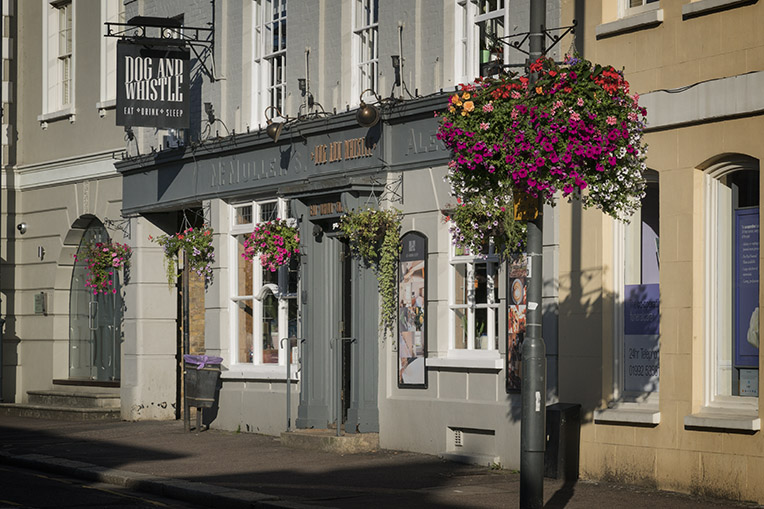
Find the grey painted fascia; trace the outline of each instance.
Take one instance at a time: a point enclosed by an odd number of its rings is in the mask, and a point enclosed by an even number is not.
[[[140,156],[132,157],[115,163],[116,170],[122,174],[137,171],[143,172],[177,162],[187,163],[209,157],[218,157],[225,154],[254,151],[275,145],[262,129],[247,133],[236,133],[223,138],[208,139],[202,143]],[[287,145],[308,137],[357,127],[357,122],[355,118],[356,110],[331,115],[321,118],[301,121],[285,129],[281,136],[279,145]],[[450,93],[443,92],[383,107],[380,121],[394,125],[422,116],[433,117],[435,111],[445,110]]]
[[[764,96],[761,92],[764,88],[764,70],[745,74],[703,82],[679,89],[654,91],[640,96],[640,105],[646,108],[648,114],[646,132],[666,129],[681,126],[764,113]]]

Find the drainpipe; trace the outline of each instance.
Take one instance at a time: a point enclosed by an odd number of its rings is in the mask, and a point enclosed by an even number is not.
[[[4,99],[2,91],[3,73],[3,52],[2,45],[4,13],[2,0],[0,0],[0,128],[1,128],[4,116],[3,107],[3,103]],[[0,313],[0,402],[4,401],[3,400],[3,334],[5,322]],[[2,187],[1,183],[2,179],[3,161],[3,156],[2,145],[0,142],[0,218],[2,214]],[[2,236],[2,221],[0,221],[0,239]],[[3,287],[0,284],[0,289]],[[0,291],[0,296],[3,294]]]

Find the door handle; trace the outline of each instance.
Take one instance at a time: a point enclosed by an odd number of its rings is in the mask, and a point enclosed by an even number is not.
[[[98,304],[97,301],[91,301],[88,308],[89,314],[89,330],[93,331],[97,330],[96,321],[96,316]]]

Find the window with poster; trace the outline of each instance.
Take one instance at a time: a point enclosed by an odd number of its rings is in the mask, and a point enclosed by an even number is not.
[[[526,329],[528,259],[526,253],[520,253],[509,257],[507,265],[509,295],[507,299],[507,329],[506,362],[506,386],[507,392],[516,392],[521,390],[521,349]]]
[[[614,308],[613,327],[613,395],[607,409],[598,411],[595,416],[596,421],[623,421],[655,426],[661,421],[658,405],[660,370],[660,242],[659,175],[655,170],[645,169],[644,174],[647,183],[641,205],[628,222],[613,221],[613,265],[616,269],[613,278]]]
[[[427,322],[426,317],[427,305],[427,237],[417,232],[408,232],[401,239],[401,251],[399,260],[399,274],[398,343],[398,387],[427,388],[427,373],[425,365],[425,359],[427,355]]]
[[[291,362],[296,363],[296,342],[290,343],[288,352],[281,340],[288,337],[294,338],[298,336],[298,309],[299,259],[293,258],[289,264],[274,272],[262,267],[258,262],[242,257],[245,240],[257,223],[291,217],[288,200],[274,199],[237,204],[232,207],[231,250],[231,266],[236,268],[232,273],[231,317],[232,321],[232,364],[264,366],[286,366],[287,354],[291,354]]]
[[[710,166],[705,172],[705,243],[706,253],[705,272],[706,284],[704,320],[706,359],[705,383],[706,387],[706,406],[757,405],[759,381],[759,171],[757,160],[746,157],[733,161],[724,161]]]

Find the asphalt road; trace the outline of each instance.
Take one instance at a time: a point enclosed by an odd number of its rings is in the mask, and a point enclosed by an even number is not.
[[[76,509],[111,508],[128,509],[197,508],[197,506],[155,496],[132,492],[124,488],[107,484],[86,481],[14,467],[0,466],[0,509],[39,508]]]

